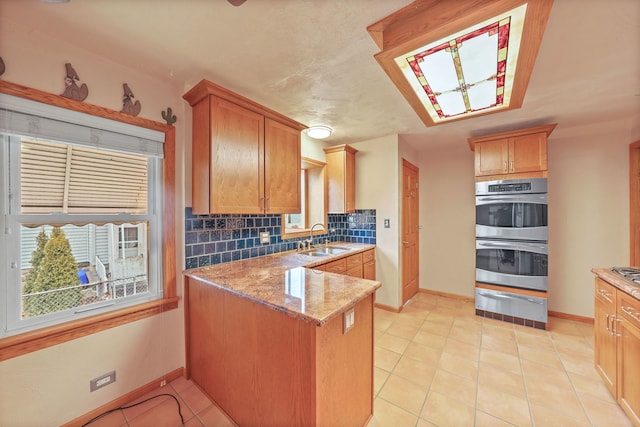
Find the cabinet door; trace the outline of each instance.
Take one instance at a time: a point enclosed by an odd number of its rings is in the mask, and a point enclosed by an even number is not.
[[[338,260],[330,262],[326,264],[325,265],[325,271],[329,272],[334,273],[344,274],[347,270],[346,263],[346,259],[343,258]]]
[[[345,169],[346,167],[345,176],[346,181],[345,184],[345,213],[351,213],[355,212],[355,188],[356,184],[355,167],[355,153],[346,150],[345,155]]]
[[[264,190],[264,169],[263,165],[264,133],[264,116],[245,109],[239,106],[216,97],[211,97],[211,140],[210,163],[211,213],[262,213]],[[192,185],[197,186],[195,181]]]
[[[283,124],[267,118],[265,122],[265,209],[266,213],[299,213],[301,207],[300,194],[301,152],[299,131]]]
[[[363,277],[364,279],[375,280],[376,278],[375,261],[371,261],[364,264],[363,265]]]
[[[547,153],[546,134],[541,133],[513,137],[509,141],[509,172],[514,173],[543,171],[547,171]]]
[[[618,343],[617,398],[621,406],[635,425],[640,425],[640,306],[640,302],[631,297],[619,292],[618,306],[619,314],[616,332]]]
[[[615,301],[616,289],[599,278],[596,278],[595,315],[594,324],[595,346],[595,355],[594,360],[596,370],[614,397],[616,393],[616,337],[612,330],[615,323],[615,318],[616,306]]]
[[[348,213],[355,212],[356,208],[355,203],[355,153],[358,151],[347,145],[324,148],[326,154],[326,175],[328,202],[328,213]]]
[[[509,139],[500,139],[476,143],[474,148],[475,164],[475,176],[496,175],[507,173],[509,169]]]
[[[354,267],[347,270],[344,274],[348,276],[360,278],[364,277],[363,276],[363,267],[364,266],[361,265]]]

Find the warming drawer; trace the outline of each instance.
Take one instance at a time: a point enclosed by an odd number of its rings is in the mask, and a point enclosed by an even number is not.
[[[539,297],[525,295],[493,290],[480,288],[476,288],[475,304],[475,308],[481,310],[540,322],[547,323],[548,318],[547,307],[547,299]]]

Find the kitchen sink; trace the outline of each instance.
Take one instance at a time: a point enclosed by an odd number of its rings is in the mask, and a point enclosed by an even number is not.
[[[321,247],[315,248],[301,252],[300,253],[305,255],[312,256],[324,256],[340,254],[350,250],[349,248],[328,246],[324,246],[326,247]]]
[[[320,256],[320,257],[324,256],[328,256],[330,255],[329,253],[321,252],[317,252],[314,250],[310,251],[306,251],[300,252],[302,254],[308,256]]]

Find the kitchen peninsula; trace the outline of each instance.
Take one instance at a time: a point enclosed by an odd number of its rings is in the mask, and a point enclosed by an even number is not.
[[[380,282],[323,271],[322,265],[342,259],[362,258],[362,253],[374,249],[374,245],[340,243],[336,254],[310,254],[302,252],[287,252],[195,269],[187,270],[184,290],[187,360],[187,375],[221,407],[238,425],[355,426],[365,426],[373,413],[373,309],[375,290],[381,286]]]

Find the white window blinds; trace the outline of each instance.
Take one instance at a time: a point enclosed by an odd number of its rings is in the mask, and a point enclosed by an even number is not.
[[[0,132],[40,139],[62,142],[80,146],[148,156],[162,158],[165,133],[79,112],[58,107],[5,94],[0,94]]]

